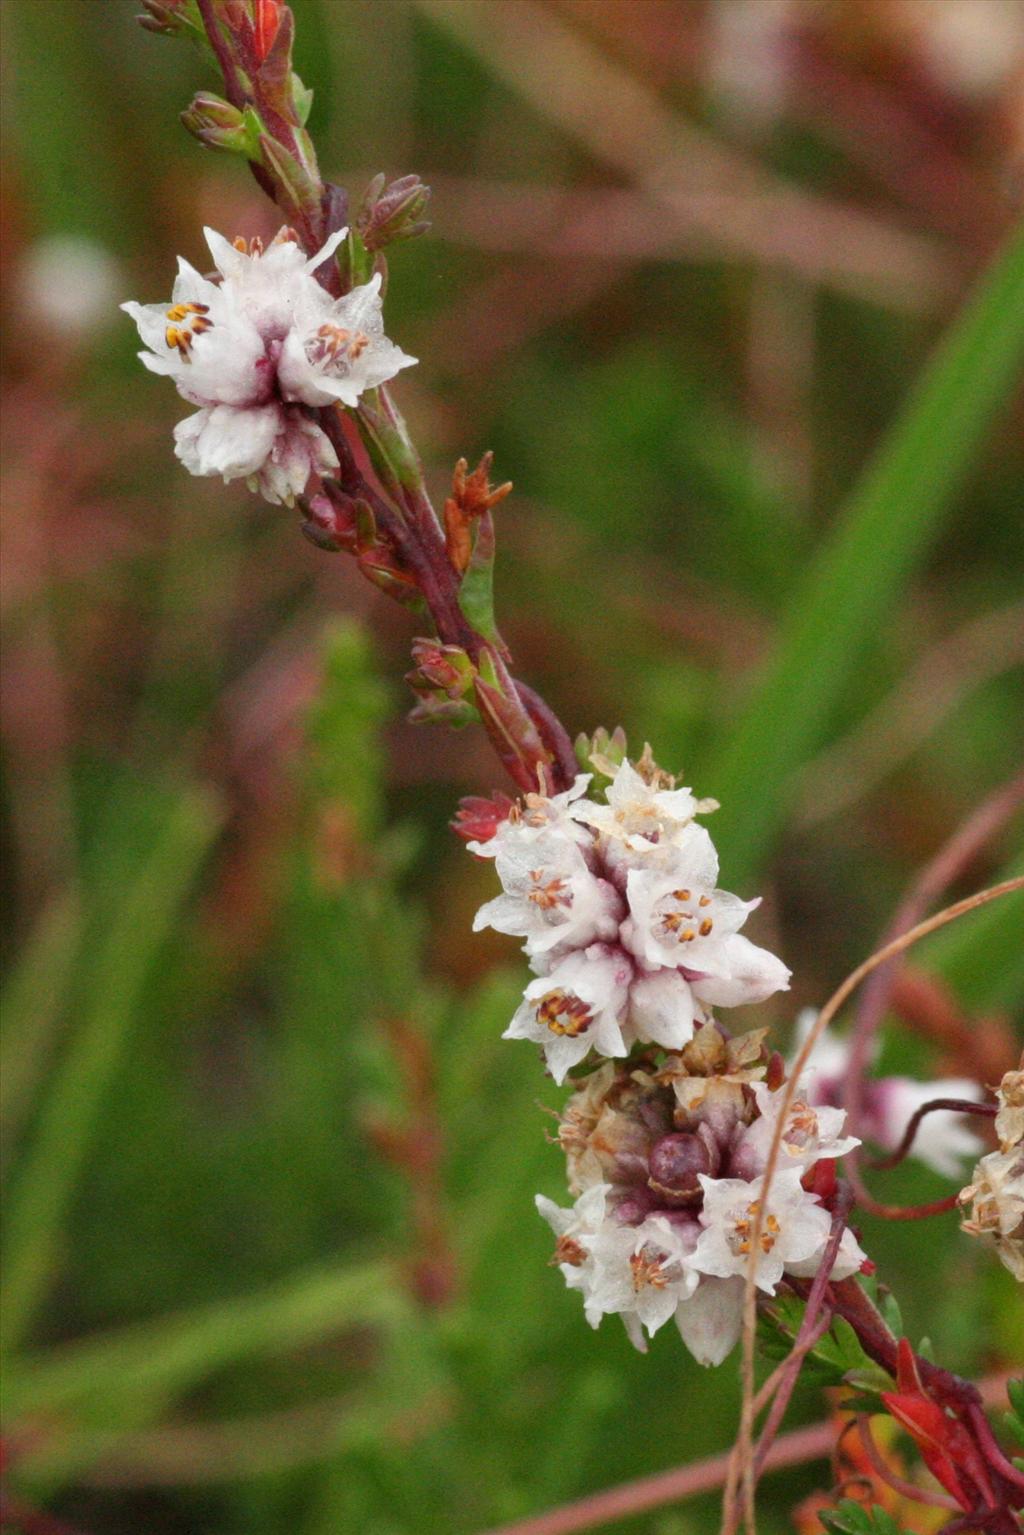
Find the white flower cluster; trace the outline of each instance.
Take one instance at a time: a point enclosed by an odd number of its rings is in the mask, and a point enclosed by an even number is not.
[[[645,1349],[644,1329],[651,1334],[672,1318],[694,1357],[704,1365],[719,1364],[735,1345],[741,1326],[743,1289],[759,1210],[761,1223],[756,1245],[756,1283],[764,1293],[773,1294],[784,1274],[810,1278],[818,1269],[829,1240],[832,1219],[817,1194],[804,1187],[805,1174],[820,1160],[840,1157],[858,1142],[840,1135],[844,1116],[839,1109],[814,1110],[799,1100],[787,1112],[778,1167],[765,1194],[764,1168],[781,1109],[782,1091],[753,1082],[754,1110],[737,1077],[704,1077],[732,1094],[732,1114],[714,1116],[693,1110],[689,1074],[672,1057],[655,1076],[603,1067],[582,1085],[563,1119],[561,1141],[568,1151],[573,1188],[583,1188],[571,1210],[538,1195],[537,1208],[558,1237],[554,1259],[570,1287],[582,1292],[587,1320],[596,1328],[604,1314],[619,1314],[635,1347]],[[866,1258],[851,1232],[844,1229],[831,1275],[838,1280],[856,1273]],[[722,1038],[711,1023],[698,1032]]]
[[[970,1185],[961,1191],[960,1202],[971,1207],[971,1211],[962,1228],[970,1234],[984,1237],[993,1244],[1003,1264],[1018,1281],[1024,1283],[1024,1064],[1023,1060],[1020,1069],[1006,1073],[996,1091],[999,1107],[995,1122],[999,1148],[980,1159],[973,1173]]]
[[[644,755],[637,765],[621,762],[601,804],[584,796],[591,780],[581,775],[570,790],[550,798],[531,794],[486,840],[468,844],[478,856],[492,857],[504,892],[481,909],[474,925],[521,937],[535,975],[505,1035],[539,1043],[556,1083],[592,1052],[608,1059],[578,1083],[561,1119],[559,1140],[567,1155],[572,1209],[538,1196],[537,1207],[557,1235],[555,1258],[570,1288],[581,1291],[587,1319],[596,1327],[605,1314],[618,1313],[637,1348],[671,1317],[695,1357],[704,1364],[720,1363],[739,1337],[744,1277],[755,1249],[757,1286],[771,1294],[785,1274],[806,1277],[817,1272],[830,1237],[831,1215],[811,1183],[810,1170],[859,1144],[843,1134],[843,1110],[794,1101],[787,1112],[775,1177],[764,1187],[769,1150],[782,1110],[782,1088],[769,1082],[763,1030],[730,1039],[711,1010],[760,1001],[788,986],[789,972],[775,956],[751,943],[739,931],[755,904],[717,889],[718,861],[711,838],[693,817],[715,806],[672,784]],[[832,1274],[848,1278],[866,1260],[851,1232],[845,1230]],[[616,1066],[636,1045],[657,1047]]]
[[[505,1037],[529,1039],[541,1045],[556,1083],[592,1049],[607,1057],[624,1056],[637,1041],[680,1050],[715,1005],[730,1007],[760,1001],[788,986],[789,971],[774,955],[752,943],[738,932],[756,905],[716,888],[718,859],[709,833],[692,819],[704,808],[686,788],[658,787],[662,774],[649,781],[624,760],[609,787],[604,806],[583,796],[591,778],[582,774],[571,789],[550,799],[534,794],[484,842],[469,843],[471,852],[494,858],[504,893],[481,908],[473,925],[525,938],[524,948],[539,979],[531,983]]]
[[[200,409],[175,427],[176,455],[193,475],[243,479],[272,503],[289,503],[304,490],[311,473],[323,474],[339,467],[334,447],[308,411],[333,404],[355,406],[364,391],[378,386],[415,361],[387,339],[383,333],[379,276],[335,301],[316,279],[313,272],[331,257],[348,230],[336,231],[318,253],[309,259],[286,229],[265,249],[260,241],[232,243],[211,229],[204,230],[218,276],[207,279],[181,258],[170,304],[123,303],[148,350],[138,354],[150,371],[171,377],[181,395]]]

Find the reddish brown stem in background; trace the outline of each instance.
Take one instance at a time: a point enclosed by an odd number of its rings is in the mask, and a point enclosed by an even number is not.
[[[716,1490],[724,1483],[731,1454],[724,1453],[658,1474],[619,1485],[513,1523],[489,1529],[481,1535],[571,1535]],[[764,1473],[829,1457],[836,1444],[836,1429],[834,1423],[823,1423],[795,1430],[779,1437],[766,1456]],[[1005,1401],[1006,1374],[986,1378],[978,1387],[979,1401],[992,1408]]]

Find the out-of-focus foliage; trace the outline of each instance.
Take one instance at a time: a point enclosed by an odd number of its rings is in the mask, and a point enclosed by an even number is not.
[[[738,1401],[734,1367],[701,1373],[669,1335],[641,1359],[611,1322],[593,1335],[554,1271],[532,1193],[560,1196],[561,1168],[536,1102],[558,1103],[527,1048],[499,1041],[523,977],[513,946],[468,932],[491,881],[445,830],[458,794],[504,787],[478,733],[410,729],[400,683],[413,630],[344,560],[308,546],[292,514],[184,474],[171,458],[172,392],[142,374],[118,299],[167,293],[177,251],[202,264],[201,224],[250,235],[276,227],[239,163],[204,152],[176,123],[195,90],[217,86],[199,52],[136,28],[134,0],[4,0],[4,886],[5,1377],[11,1494],[98,1535],[415,1535],[472,1531],[729,1445]],[[760,933],[795,969],[794,992],[760,1013],[782,1032],[869,951],[908,880],[964,816],[1017,766],[1021,709],[1024,435],[1011,354],[1021,288],[990,289],[908,414],[910,387],[1013,221],[1024,39],[1014,0],[707,0],[295,0],[297,69],[315,93],[310,125],[325,172],[358,195],[373,174],[418,171],[434,188],[432,233],[392,254],[388,332],[422,360],[398,389],[441,495],[455,459],[491,449],[517,490],[499,509],[498,617],[522,674],[542,689],[573,732],[618,724],[723,804],[716,825],[729,888],[766,891]],[[1009,1059],[1024,994],[1020,900],[995,905],[921,947],[886,1036],[884,1068],[996,1078]],[[949,1218],[863,1230],[907,1321],[950,1367],[977,1373],[1019,1356],[1024,1343],[1011,1280]],[[767,1482],[763,1528],[783,1532],[820,1466]],[[678,1535],[711,1527],[711,1504],[697,1502],[617,1527]],[[877,1178],[894,1199],[936,1198],[949,1187],[913,1165]],[[1019,826],[970,871],[971,888],[1020,866]],[[868,467],[892,425],[887,478]]]

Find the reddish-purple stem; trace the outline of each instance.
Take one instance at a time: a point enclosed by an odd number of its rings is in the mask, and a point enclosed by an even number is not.
[[[872,1159],[870,1164],[873,1169],[880,1170],[889,1169],[899,1164],[909,1152],[921,1122],[929,1113],[939,1110],[946,1110],[986,1117],[995,1117],[998,1111],[995,1105],[975,1101],[949,1098],[936,1098],[927,1102],[917,1109],[909,1122],[898,1146],[892,1153],[884,1157]]]
[[[847,1186],[841,1185],[837,1195],[829,1238],[819,1267],[807,1296],[804,1313],[792,1350],[781,1377],[756,1450],[754,1461],[755,1483],[776,1435],[796,1384],[803,1358],[832,1321],[831,1309],[821,1320],[825,1325],[819,1325],[818,1315],[838,1253],[853,1195]]]
[[[855,1421],[860,1441],[866,1455],[878,1477],[903,1496],[925,1504],[960,1512],[962,1506],[945,1494],[931,1491],[901,1477],[887,1464],[878,1449],[871,1432],[869,1418],[864,1414],[858,1414]]]

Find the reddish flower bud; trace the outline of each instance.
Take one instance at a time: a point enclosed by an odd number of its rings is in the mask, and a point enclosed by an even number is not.
[[[478,796],[469,796],[462,799],[451,826],[457,835],[467,841],[489,842],[503,822],[507,820],[515,802],[509,796],[497,790],[491,799]]]

